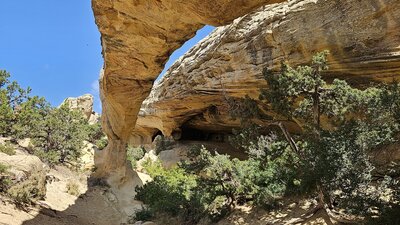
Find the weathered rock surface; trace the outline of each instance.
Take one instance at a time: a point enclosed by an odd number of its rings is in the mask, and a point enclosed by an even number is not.
[[[331,53],[329,57],[330,69],[325,78],[340,77],[346,79],[351,83],[366,84],[374,80],[389,80],[400,75],[400,0],[384,0],[380,1],[370,0],[360,1],[356,0],[342,1],[312,0],[292,0],[287,2],[263,7],[255,12],[237,19],[232,24],[218,28],[208,37],[194,47],[174,64],[159,83],[155,85],[150,95],[143,103],[132,141],[148,143],[156,132],[161,131],[166,135],[170,135],[175,131],[179,131],[182,126],[206,130],[222,132],[238,126],[239,122],[229,117],[229,111],[226,102],[226,97],[243,97],[247,95],[256,99],[260,88],[267,88],[267,84],[262,77],[262,71],[266,66],[276,71],[280,69],[280,61],[287,60],[292,66],[308,63],[315,52],[327,49]]]
[[[97,149],[95,145],[94,144],[87,141],[84,141],[84,146],[82,150],[81,149],[81,154],[79,160],[80,165],[81,163],[81,169],[88,171],[94,170],[92,169],[95,168],[94,157],[95,152]]]
[[[71,110],[76,110],[81,111],[85,115],[87,119],[89,119],[93,111],[93,104],[94,100],[93,96],[89,94],[86,94],[75,98],[74,97],[70,97],[64,100],[62,104],[62,105],[66,104]]]
[[[93,111],[90,116],[88,120],[88,123],[92,125],[100,122],[101,120],[101,115]]]
[[[190,0],[185,1],[175,0],[164,0],[154,1],[138,0],[134,1],[128,0],[111,1],[107,0],[92,0],[92,4],[96,21],[101,34],[105,70],[100,79],[100,89],[103,106],[103,126],[105,131],[110,139],[110,145],[103,152],[104,164],[98,164],[97,176],[106,176],[112,171],[124,167],[126,156],[124,147],[135,126],[137,115],[143,101],[149,94],[154,81],[163,68],[170,54],[193,36],[198,29],[206,24],[217,26],[230,23],[233,19],[246,14],[263,5],[284,1],[282,0]],[[120,171],[122,176],[124,176],[124,171]]]
[[[77,110],[82,112],[87,120],[88,120],[89,124],[94,124],[100,121],[100,115],[97,113],[93,111],[94,97],[90,94],[86,94],[81,96],[74,98],[76,97],[70,97],[64,100],[62,104],[61,105],[67,104],[66,105],[72,110]]]
[[[16,155],[8,155],[4,153],[0,152],[0,164],[5,165],[10,168],[7,170],[15,177],[17,181],[20,181],[25,179],[35,170],[41,171],[42,170],[48,170],[48,168],[37,156],[31,155],[22,150],[15,146]]]

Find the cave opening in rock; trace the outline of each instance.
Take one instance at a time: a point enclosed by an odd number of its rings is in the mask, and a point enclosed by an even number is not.
[[[215,142],[228,142],[228,138],[230,134],[230,133],[211,131],[203,130],[187,127],[183,127],[181,128],[182,132],[180,140],[200,141]]]
[[[163,71],[160,74],[156,80],[157,81],[163,77],[166,72],[175,62],[177,60],[182,56],[186,54],[189,50],[199,42],[206,37],[213,31],[214,31],[215,27],[208,25],[206,25],[197,31],[195,36],[187,41],[179,48],[172,53],[164,67]]]
[[[160,130],[156,130],[158,131],[152,136],[152,142],[154,142],[155,138],[160,135],[164,136],[163,135],[162,132]]]

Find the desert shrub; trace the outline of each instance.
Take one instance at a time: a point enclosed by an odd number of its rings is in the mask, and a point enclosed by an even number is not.
[[[158,161],[153,161],[149,158],[145,160],[142,165],[146,173],[150,175],[152,177],[154,177],[162,175],[165,173],[165,170],[162,165],[161,161],[157,160]]]
[[[16,153],[15,149],[14,148],[11,144],[7,143],[5,144],[0,144],[0,152],[4,153],[8,155],[15,155]]]
[[[133,223],[135,222],[133,221],[147,221],[151,220],[154,216],[152,211],[150,209],[143,207],[142,208],[140,211],[135,212],[135,214],[132,218],[130,222]]]
[[[227,213],[237,205],[243,204],[247,202],[252,202],[257,205],[266,206],[270,206],[276,204],[276,200],[282,197],[286,190],[286,183],[294,176],[290,171],[284,170],[284,166],[292,164],[294,160],[292,154],[289,154],[287,144],[275,142],[275,137],[261,138],[256,143],[259,149],[268,148],[271,152],[268,154],[249,154],[249,160],[244,160],[232,159],[227,155],[212,154],[203,147],[200,151],[199,155],[188,163],[182,162],[181,167],[185,168],[187,172],[194,171],[200,175],[198,181],[200,187],[206,192],[207,202],[210,204],[216,201],[223,199],[225,204],[213,204],[213,211],[222,216],[223,212]],[[218,205],[222,206],[217,209]]]
[[[27,101],[21,103],[20,108],[16,116],[16,122],[13,127],[15,138],[24,138],[28,137],[32,139],[33,147],[33,153],[51,166],[57,164],[76,161],[83,146],[83,141],[88,140],[89,126],[80,112],[71,110],[65,105],[58,108],[53,108],[42,98],[36,97],[28,98]]]
[[[3,174],[7,172],[8,166],[0,163],[0,174]]]
[[[48,151],[46,152],[45,150],[38,148],[34,148],[33,151],[34,155],[35,155],[42,161],[46,163],[51,166],[52,166],[56,165],[60,163],[60,152],[56,151]]]
[[[233,135],[229,137],[228,142],[233,146],[238,149],[243,151],[247,151],[250,146],[257,142],[259,137],[261,134],[261,127],[256,125],[249,122],[250,123],[246,123],[247,125],[242,127],[241,129],[234,129],[233,131]]]
[[[103,150],[108,144],[108,139],[106,138],[102,138],[98,140],[95,142],[95,144],[99,150]]]
[[[146,171],[152,176],[154,180],[137,189],[137,198],[145,203],[149,205],[150,209],[157,213],[167,213],[172,216],[180,216],[189,224],[195,223],[207,215],[212,221],[217,221],[227,215],[235,206],[249,201],[253,201],[261,205],[274,204],[276,199],[282,196],[285,191],[284,187],[273,182],[281,171],[271,172],[272,163],[269,168],[265,166],[260,159],[255,157],[250,160],[241,161],[237,159],[232,159],[227,155],[221,155],[217,153],[212,154],[202,146],[194,146],[189,153],[190,160],[186,161],[182,161],[177,168],[169,169],[164,169],[160,162],[153,162],[149,161],[143,164]],[[278,161],[272,166],[279,167]]]
[[[92,143],[96,143],[96,142],[105,138],[105,135],[102,129],[100,121],[96,123],[91,125],[88,124],[86,127],[88,135],[88,136],[87,140]]]
[[[66,192],[71,195],[75,196],[79,196],[80,194],[79,188],[79,184],[78,184],[75,182],[71,180],[66,184]]]
[[[191,221],[193,219],[198,219],[198,217],[192,217],[193,213],[199,211],[203,212],[205,210],[197,210],[196,208],[202,205],[193,203],[194,190],[197,184],[195,175],[189,174],[180,168],[166,169],[162,167],[160,162],[155,162],[153,163],[147,162],[144,169],[153,177],[153,181],[147,183],[142,187],[137,187],[136,189],[137,193],[136,198],[149,206],[149,210],[155,213],[166,213],[172,216],[181,216]]]
[[[217,222],[227,216],[231,210],[231,209],[227,204],[228,198],[227,200],[225,196],[217,196],[209,205],[207,209],[207,213],[212,222]]]
[[[3,90],[0,89],[0,135],[3,136],[9,136],[11,133],[10,126],[14,121],[14,115],[11,107],[9,104],[7,97],[7,93]],[[0,74],[1,76],[1,71],[0,70]]]
[[[197,173],[202,175],[200,181],[202,186],[206,189],[213,201],[217,196],[223,196],[226,200],[227,207],[231,207],[236,203],[237,199],[241,193],[239,193],[240,189],[239,188],[240,182],[237,175],[237,166],[238,160],[236,159],[231,160],[228,155],[221,155],[215,152],[215,156],[212,156],[210,152],[204,148],[200,152],[199,156],[190,163],[197,165],[193,168],[197,168]]]
[[[195,177],[188,174],[182,169],[178,168],[169,169],[169,170],[163,168],[160,162],[155,162],[144,166],[145,170],[155,179],[151,182],[147,183],[142,187],[137,187],[137,199],[142,201],[146,204],[149,204],[150,208],[153,210],[161,212],[166,212],[176,216],[179,212],[187,199],[190,195],[190,189],[196,185]]]
[[[0,163],[0,193],[3,193],[7,191],[11,184],[11,180],[8,175],[8,166],[5,165]]]
[[[146,151],[142,146],[136,147],[128,146],[127,149],[127,160],[131,162],[132,168],[136,168],[137,161],[141,159],[145,156]]]
[[[382,184],[374,191],[381,193],[388,193],[388,190],[391,190],[390,197],[376,199],[374,202],[376,207],[375,209],[379,209],[377,214],[367,214],[366,217],[367,217],[366,224],[369,225],[383,225],[400,224],[400,216],[399,218],[400,212],[400,177],[392,178],[388,176],[385,176],[380,183]]]
[[[34,204],[38,200],[43,200],[46,194],[46,179],[45,172],[41,170],[36,168],[31,173],[27,179],[12,186],[8,191],[9,196],[11,197],[17,206],[24,207],[28,205]]]

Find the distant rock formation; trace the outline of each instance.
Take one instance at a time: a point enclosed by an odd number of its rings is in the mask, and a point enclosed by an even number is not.
[[[154,86],[149,97],[145,100],[141,108],[134,133],[131,138],[132,142],[141,143],[151,142],[153,135],[160,131],[168,136],[187,128],[213,132],[226,132],[238,127],[240,122],[230,117],[226,97],[243,97],[247,95],[254,99],[258,99],[260,88],[269,88],[262,76],[262,70],[266,67],[278,72],[282,59],[294,66],[309,63],[313,54],[326,49],[330,51],[329,62],[330,69],[325,75],[327,80],[337,77],[348,80],[352,84],[368,84],[372,81],[390,80],[394,77],[400,77],[400,1],[394,0],[375,1],[371,0],[360,1],[356,0],[341,1],[311,0],[292,0],[287,2],[263,7],[255,12],[239,18],[229,25],[217,28],[213,33],[194,47],[171,67],[159,83]]]
[[[98,122],[99,122],[100,118],[99,114],[93,111],[93,109],[94,97],[90,94],[86,94],[81,96],[74,98],[76,97],[70,97],[64,100],[62,104],[61,105],[67,104],[66,105],[72,110],[76,110],[81,111],[90,124],[94,124]]]

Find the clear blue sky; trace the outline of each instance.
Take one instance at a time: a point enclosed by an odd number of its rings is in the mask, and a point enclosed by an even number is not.
[[[198,30],[196,34],[193,38],[189,40],[172,54],[170,57],[170,58],[166,64],[164,69],[160,74],[159,78],[158,79],[163,76],[169,67],[181,56],[190,50],[191,46],[192,47],[204,38],[209,34],[216,28],[208,25],[206,26],[205,26],[199,30]]]
[[[58,105],[67,97],[79,96],[86,93],[92,93],[96,96],[95,109],[100,113],[101,109],[96,86],[99,72],[103,63],[101,54],[100,35],[94,22],[90,0],[70,0],[66,1],[44,0],[27,1],[17,0],[2,0],[0,10],[0,69],[4,69],[10,72],[13,80],[17,80],[23,87],[30,86],[33,90],[33,94],[43,96],[54,105]],[[180,49],[175,52],[167,64],[167,68],[179,57],[213,30],[213,27],[206,26],[198,32],[195,38],[189,41]]]

